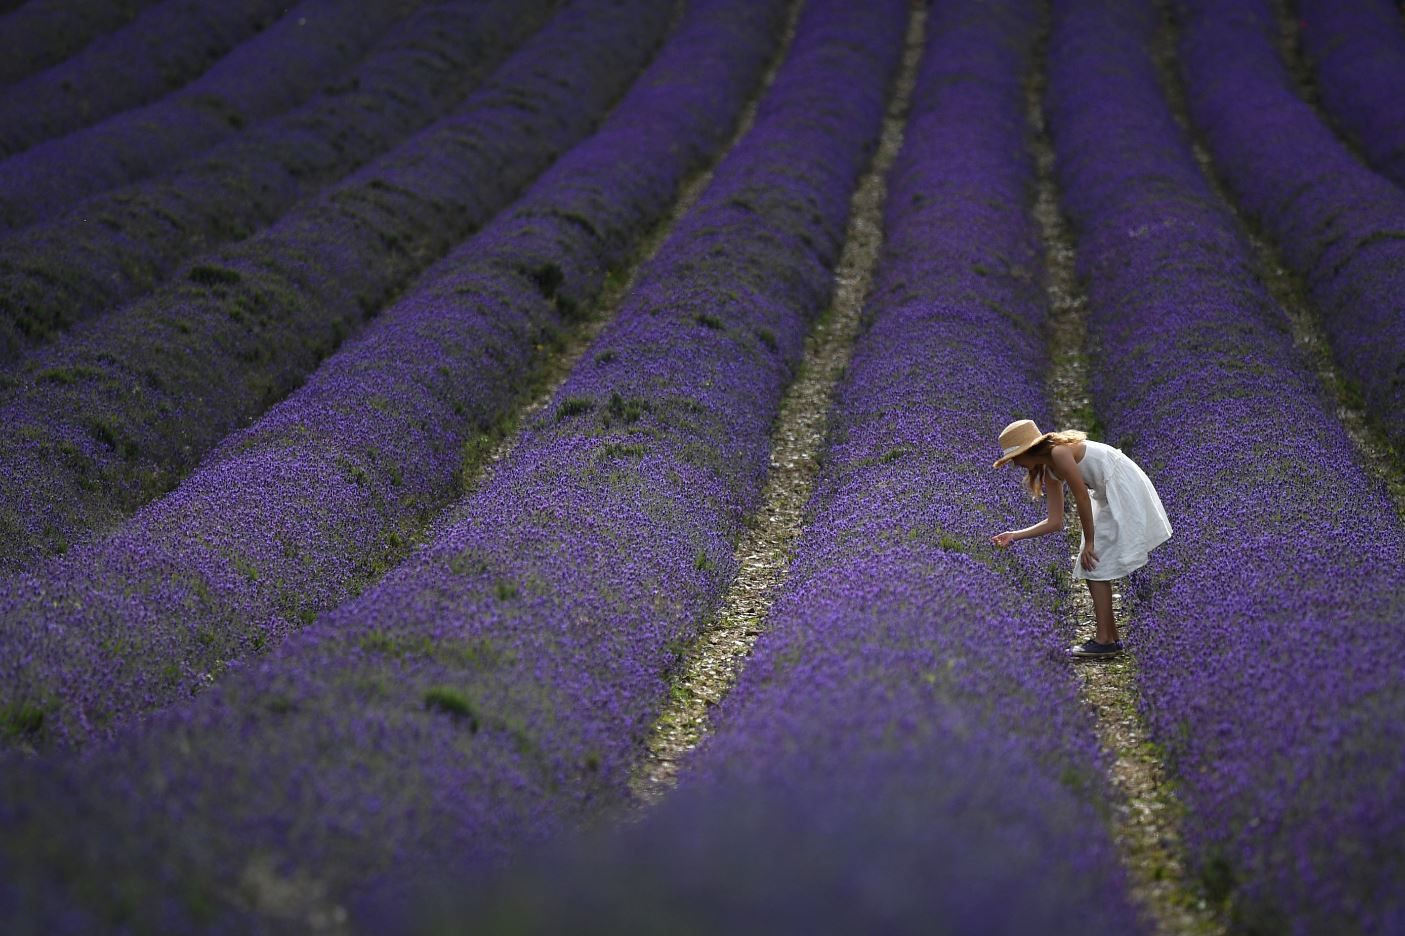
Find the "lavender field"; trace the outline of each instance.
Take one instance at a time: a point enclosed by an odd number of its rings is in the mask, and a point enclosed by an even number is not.
[[[1405,97],[1405,12],[1390,0],[75,0],[0,2],[0,933],[910,933],[1405,934]],[[1122,657],[1075,663],[1065,649],[1091,635],[1091,605],[1072,572],[1078,529],[997,549],[990,536],[1042,519],[1013,472],[992,470],[1002,426],[1025,417],[1118,446],[1154,480],[1176,534],[1116,588]]]

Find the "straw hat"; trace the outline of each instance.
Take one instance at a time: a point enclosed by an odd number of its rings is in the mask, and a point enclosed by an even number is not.
[[[1041,433],[1037,426],[1032,420],[1022,419],[1011,423],[1000,433],[999,443],[1003,451],[1001,456],[992,467],[999,467],[1030,448],[1052,435],[1054,433]]]

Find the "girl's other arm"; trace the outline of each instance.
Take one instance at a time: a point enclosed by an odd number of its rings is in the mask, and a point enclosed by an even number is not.
[[[1077,462],[1067,446],[1055,446],[1051,454],[1055,467],[1064,478],[1075,501],[1084,535],[1084,547],[1080,556],[1080,563],[1084,569],[1091,570],[1096,566],[1098,559],[1094,546],[1095,534],[1090,497]]]

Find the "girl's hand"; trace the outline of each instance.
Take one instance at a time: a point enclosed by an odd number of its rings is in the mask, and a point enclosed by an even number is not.
[[[1086,543],[1082,551],[1080,557],[1080,564],[1086,570],[1092,570],[1096,567],[1098,560],[1098,556],[1091,543]]]
[[[1009,547],[1014,540],[1014,533],[1007,531],[992,536],[991,541],[998,547],[1003,549]]]

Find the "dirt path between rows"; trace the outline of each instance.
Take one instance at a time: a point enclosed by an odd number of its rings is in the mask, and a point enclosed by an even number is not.
[[[786,393],[771,434],[772,449],[770,471],[760,505],[735,551],[740,570],[719,611],[715,623],[687,648],[669,700],[648,739],[648,754],[632,778],[631,787],[640,804],[651,806],[675,786],[680,766],[708,732],[709,710],[731,690],[757,638],[765,630],[767,615],[787,570],[803,524],[805,507],[814,491],[834,389],[850,357],[859,329],[860,314],[881,246],[887,171],[901,146],[909,101],[922,48],[926,14],[919,6],[910,20],[902,67],[888,107],[878,149],[853,198],[845,243],[836,271],[836,288],[830,305],[809,334],[800,372]]]
[[[1227,930],[1225,918],[1198,888],[1183,856],[1179,827],[1183,810],[1139,713],[1136,660],[1126,652],[1117,660],[1074,663],[1080,683],[1080,695],[1093,712],[1100,745],[1110,758],[1113,793],[1113,837],[1129,872],[1132,895],[1160,934],[1224,934]],[[1028,86],[1028,109],[1038,176],[1036,216],[1044,243],[1050,306],[1050,367],[1047,390],[1057,428],[1093,429],[1095,416],[1089,392],[1089,340],[1085,321],[1087,300],[1076,279],[1074,238],[1060,211],[1054,172],[1055,155],[1042,112],[1047,72],[1041,59]],[[1088,591],[1066,568],[1061,574],[1062,603],[1058,612],[1070,644],[1094,636],[1094,611]],[[1067,522],[1071,554],[1077,551],[1081,526],[1070,498]],[[1113,592],[1120,628],[1125,623],[1120,592]]]

